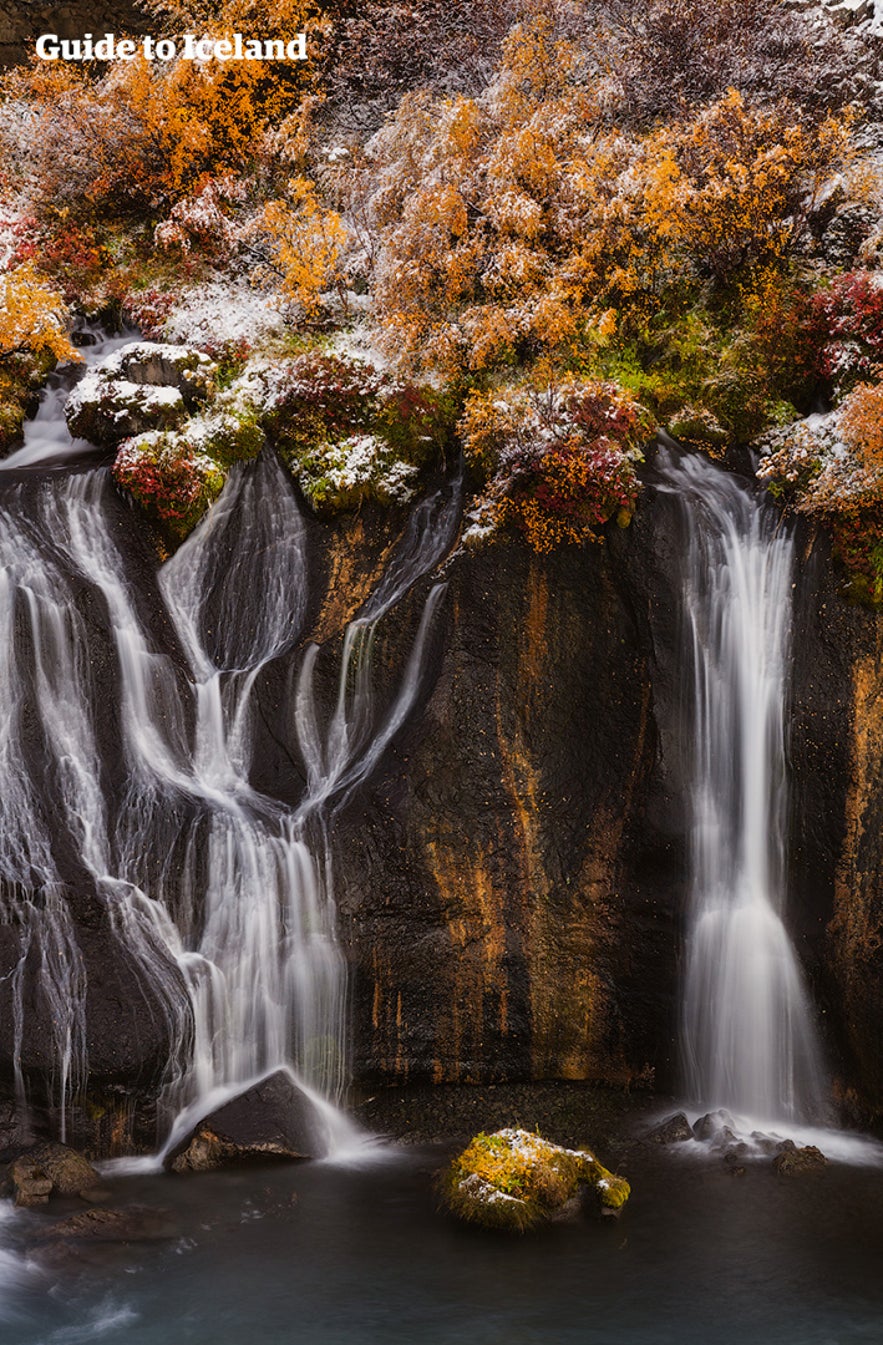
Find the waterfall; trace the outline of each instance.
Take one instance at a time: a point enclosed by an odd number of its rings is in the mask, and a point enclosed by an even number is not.
[[[381,579],[343,636],[336,702],[324,723],[314,685],[318,647],[302,648],[308,596],[308,534],[291,482],[273,454],[234,469],[219,501],[158,575],[134,574],[107,468],[44,471],[47,459],[65,458],[61,395],[52,389],[16,465],[41,469],[11,476],[0,488],[0,759],[0,921],[17,929],[18,951],[11,976],[17,1085],[24,1106],[27,1082],[20,1062],[26,1015],[37,1002],[51,1029],[52,1089],[64,1135],[69,1104],[88,1081],[87,1018],[88,967],[66,897],[71,885],[87,887],[101,905],[110,935],[175,1042],[160,1100],[161,1126],[279,1067],[289,1067],[320,1096],[338,1101],[347,1079],[346,968],[337,933],[333,888],[334,815],[369,775],[415,705],[443,585],[432,585],[396,684],[379,697],[372,655],[378,625],[414,585],[433,570],[454,540],[460,513],[459,486],[444,486],[417,506]],[[258,693],[263,671],[282,659],[293,691],[280,746],[292,764],[291,793],[304,781],[297,803],[272,797],[252,785]],[[111,670],[97,680],[92,669],[96,637]]]
[[[777,510],[742,481],[698,456],[679,457],[659,450],[665,488],[677,494],[687,537],[683,584],[683,675],[691,737],[691,811],[690,894],[682,1010],[682,1039],[687,1091],[696,1102],[764,1121],[807,1121],[824,1114],[824,1079],[812,1008],[784,920],[788,794],[786,717],[791,653],[793,537]]]

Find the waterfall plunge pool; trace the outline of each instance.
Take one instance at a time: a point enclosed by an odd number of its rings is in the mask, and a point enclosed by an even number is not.
[[[98,1340],[113,1345],[279,1345],[286,1341],[322,1345],[442,1345],[468,1340],[476,1345],[677,1345],[833,1345],[879,1341],[883,1319],[883,1169],[832,1165],[817,1178],[783,1180],[760,1166],[734,1179],[718,1164],[676,1162],[670,1152],[638,1145],[618,1163],[633,1184],[633,1198],[619,1221],[590,1217],[513,1240],[465,1228],[435,1210],[432,1181],[451,1148],[390,1149],[385,1162],[307,1164],[191,1178],[124,1177],[113,1181],[114,1198],[169,1210],[173,1234],[167,1241],[128,1245],[99,1244],[43,1266],[23,1259],[46,1215],[19,1213],[0,1224],[1,1340],[9,1345],[71,1345]]]

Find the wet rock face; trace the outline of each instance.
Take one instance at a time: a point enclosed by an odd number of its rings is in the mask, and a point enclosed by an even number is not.
[[[278,1071],[203,1118],[167,1156],[164,1164],[168,1170],[177,1173],[210,1171],[229,1166],[277,1161],[293,1161],[322,1156],[327,1150],[327,1139],[316,1106],[285,1071]]]
[[[15,1158],[7,1170],[6,1185],[17,1206],[31,1207],[47,1203],[50,1196],[73,1197],[95,1191],[100,1185],[100,1175],[82,1155],[62,1144],[49,1141],[37,1144]]]
[[[151,1103],[176,1046],[176,1029],[189,1021],[189,1001],[180,971],[169,962],[163,971],[170,987],[177,987],[180,1015],[176,1024],[169,1020],[144,971],[112,932],[109,916],[98,900],[87,901],[81,893],[70,892],[68,900],[77,925],[77,939],[88,988],[83,1007],[82,1039],[88,1058],[88,1079],[79,1079],[76,1051],[71,1059],[71,1078],[77,1085],[77,1097],[67,1110],[68,1132],[73,1141],[97,1153],[126,1152],[134,1142],[133,1126],[138,1133],[137,1147],[153,1147],[156,1137]],[[11,1024],[15,1021],[13,974],[19,972],[22,995],[22,1037],[17,1046],[12,1029],[0,1032],[0,1075],[7,1091],[13,1092],[16,1064],[22,1073],[36,1125],[57,1134],[58,1079],[52,1001],[47,997],[39,939],[30,940],[13,924],[0,925],[0,1023]],[[0,1139],[14,1142],[15,1130],[0,1130]],[[88,1097],[78,1095],[84,1083]],[[51,1112],[44,1122],[43,1108]],[[133,1106],[137,1097],[140,1111]]]
[[[883,709],[880,692],[883,616],[843,600],[841,575],[824,534],[806,528],[800,533],[801,555],[796,594],[794,683],[791,728],[792,801],[790,920],[795,929],[800,952],[810,972],[840,1096],[862,1120],[883,1110],[883,1059],[878,1048],[883,1027],[883,982],[879,954],[883,933]]]
[[[450,569],[444,621],[425,708],[390,753],[374,789],[341,823],[339,893],[342,929],[354,966],[355,1073],[359,1080],[461,1082],[527,1078],[593,1079],[620,1082],[672,1076],[677,922],[683,895],[682,844],[660,772],[651,671],[650,596],[631,548],[641,554],[642,538],[629,530],[604,547],[572,548],[537,558],[515,541],[458,557]]]
[[[693,1129],[687,1117],[682,1111],[667,1118],[652,1128],[647,1135],[648,1141],[661,1145],[667,1145],[687,1142],[695,1138]]]
[[[779,1177],[791,1177],[815,1174],[823,1171],[827,1165],[827,1159],[817,1147],[811,1145],[802,1147],[795,1145],[793,1141],[787,1140],[782,1143],[779,1152],[773,1160],[772,1167]]]

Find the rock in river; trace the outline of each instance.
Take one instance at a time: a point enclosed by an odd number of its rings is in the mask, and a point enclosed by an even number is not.
[[[278,1070],[204,1117],[166,1157],[164,1166],[173,1172],[208,1171],[232,1165],[279,1160],[290,1161],[322,1156],[328,1148],[326,1127],[317,1106],[285,1070]]]
[[[46,1203],[51,1195],[71,1197],[91,1192],[100,1186],[100,1175],[81,1154],[60,1143],[48,1141],[40,1143],[21,1154],[8,1167],[7,1178],[15,1203],[20,1206],[32,1206]]]

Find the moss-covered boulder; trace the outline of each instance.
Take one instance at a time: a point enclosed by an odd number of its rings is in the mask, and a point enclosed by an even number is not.
[[[186,538],[221,492],[228,473],[204,448],[199,435],[191,435],[185,432],[152,431],[125,441],[119,448],[112,470],[114,479],[145,512],[172,546]]]
[[[316,515],[327,518],[357,508],[368,500],[395,507],[408,504],[417,493],[421,471],[440,458],[452,444],[457,412],[456,399],[430,386],[402,382],[359,361],[326,352],[312,351],[270,366],[255,360],[239,382],[260,400],[262,424]]]
[[[687,406],[683,408],[675,418],[670,421],[667,427],[670,434],[680,442],[713,448],[724,448],[729,443],[730,434],[713,413],[704,407]]]
[[[24,424],[27,417],[35,412],[39,401],[39,393],[55,363],[53,356],[48,353],[23,352],[7,359],[0,366],[0,457],[5,456],[20,446],[23,440]]]
[[[147,342],[134,342],[120,348],[94,369],[90,370],[72,391],[65,408],[65,414],[71,434],[99,445],[113,445],[131,437],[149,432],[174,429],[182,423],[211,388],[215,365],[203,352],[186,347]]]
[[[492,1229],[522,1232],[556,1218],[580,1193],[581,1187],[594,1191],[603,1210],[618,1212],[631,1194],[627,1180],[608,1171],[588,1149],[568,1149],[522,1129],[507,1128],[491,1134],[479,1133],[444,1173],[439,1187],[444,1205],[458,1218]]]

